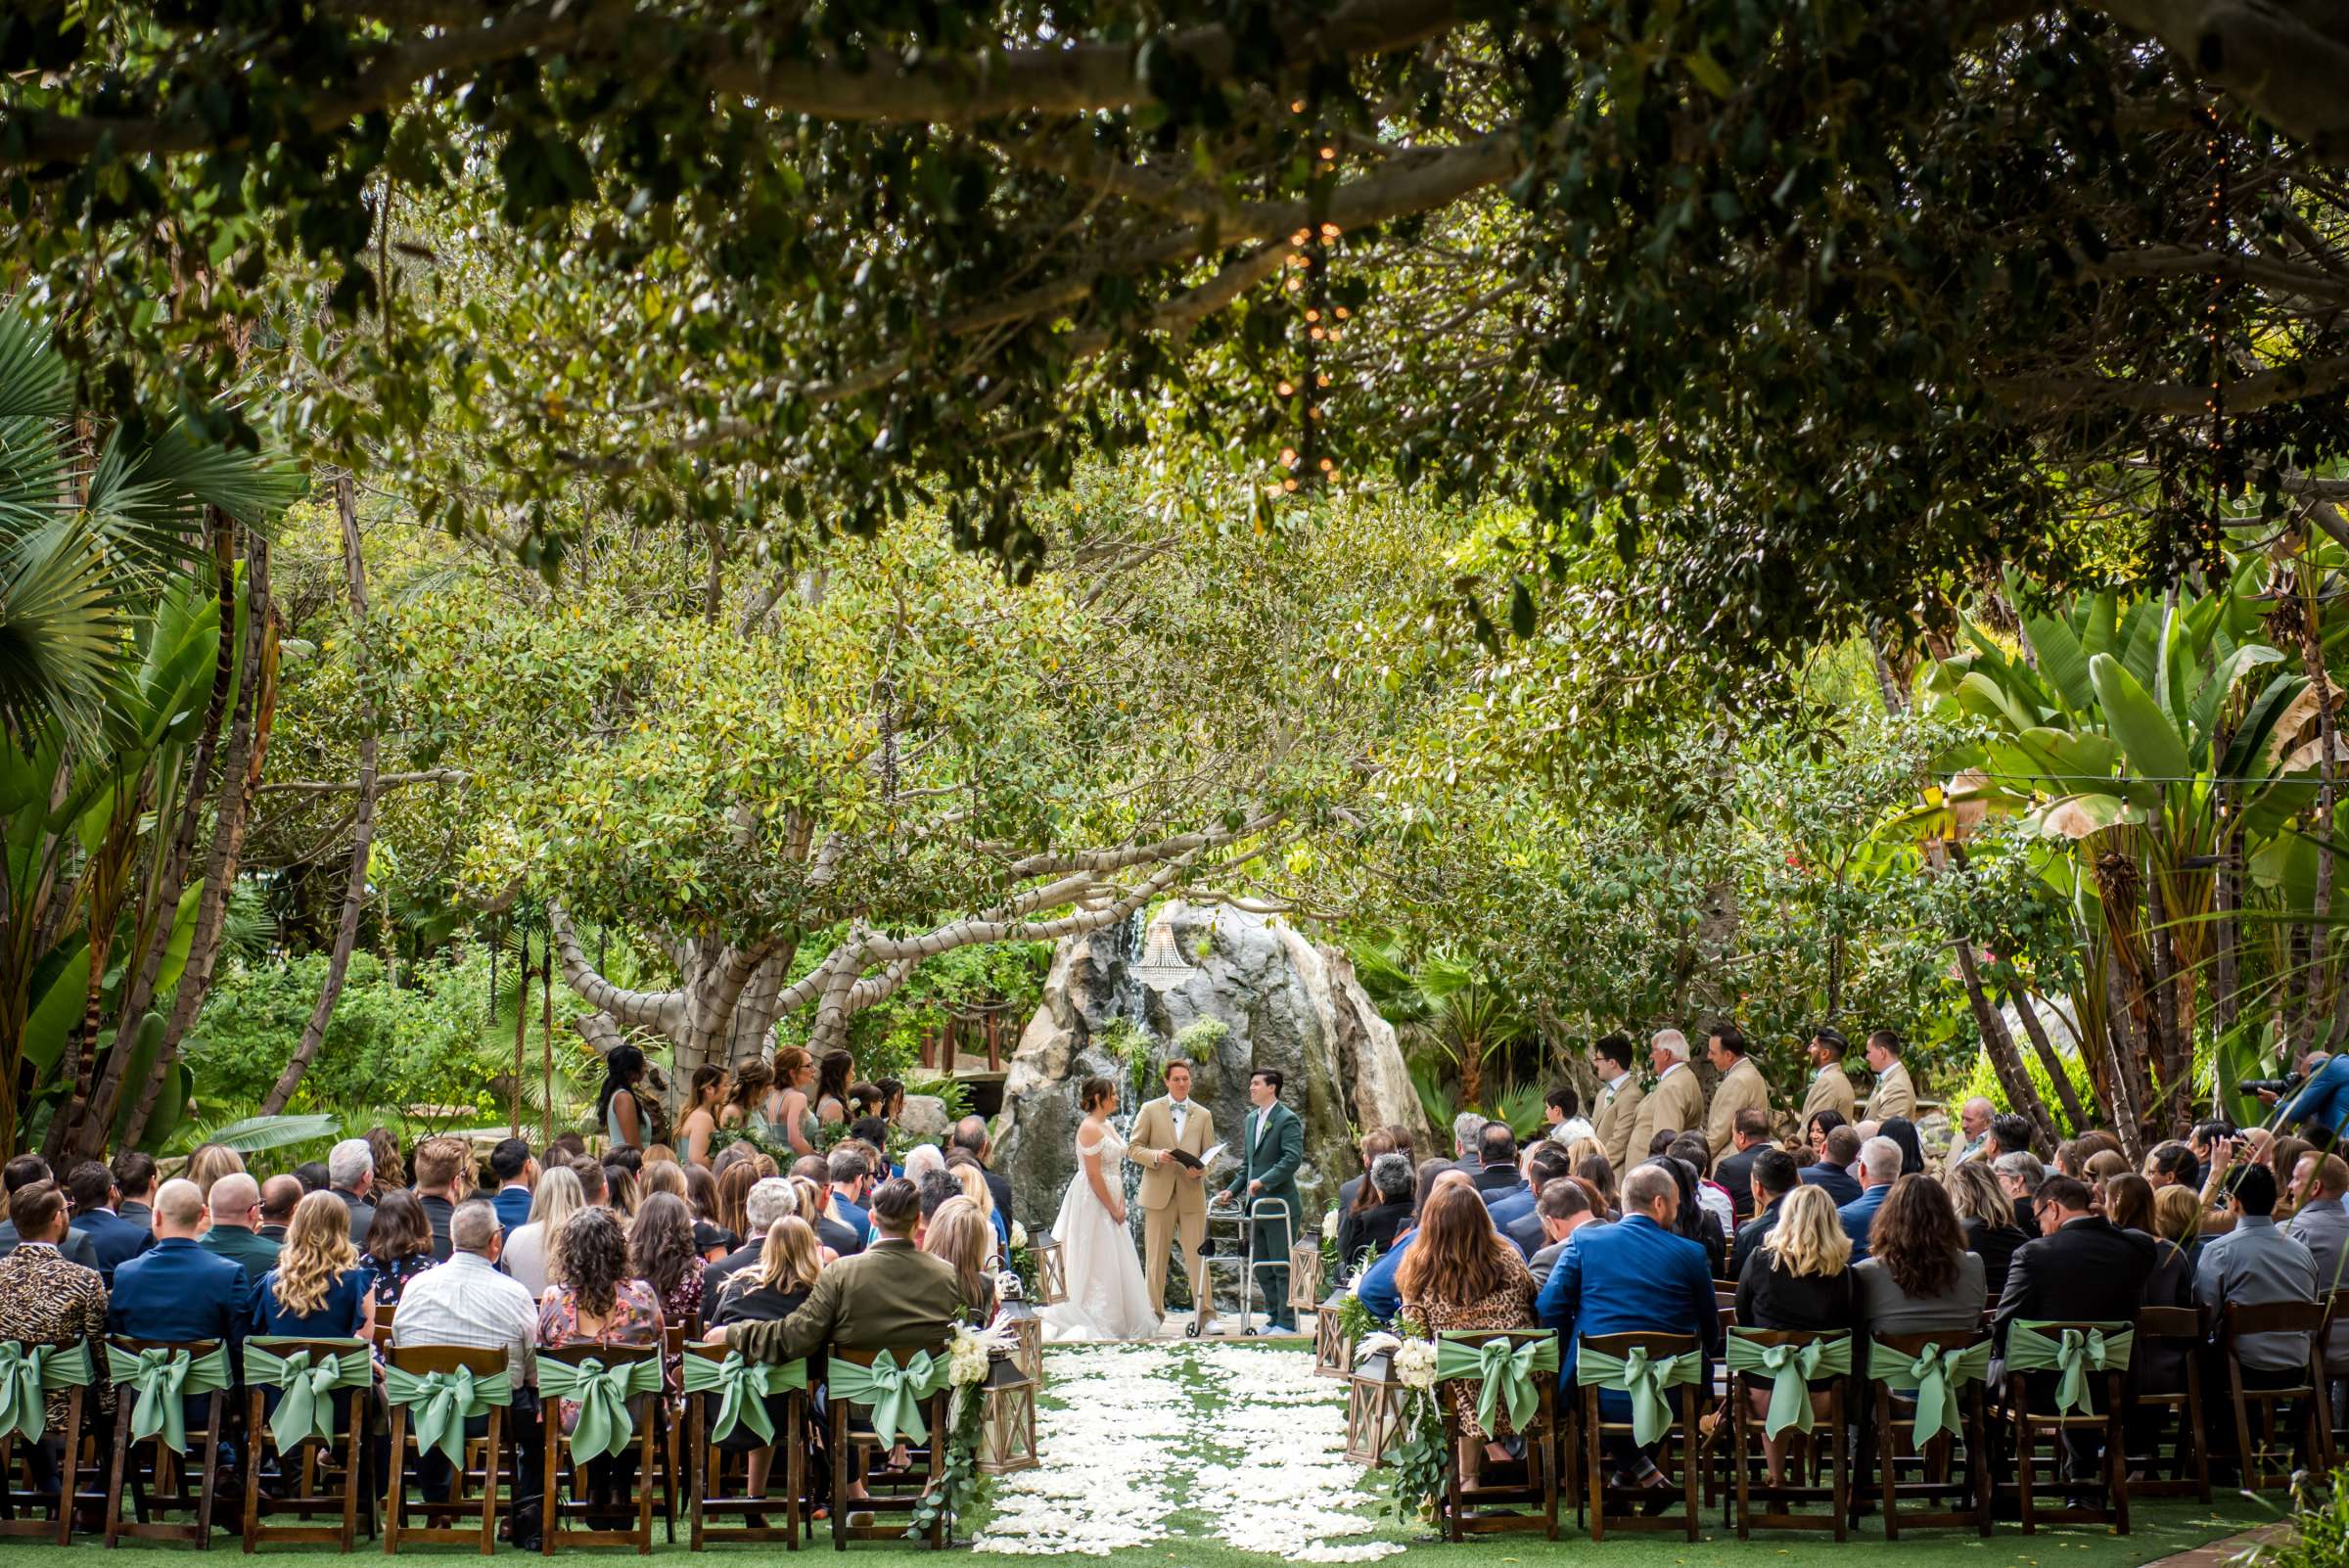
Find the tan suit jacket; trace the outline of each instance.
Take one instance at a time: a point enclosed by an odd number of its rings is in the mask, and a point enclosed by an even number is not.
[[[859,1351],[936,1345],[947,1340],[963,1307],[954,1267],[904,1240],[883,1240],[824,1268],[806,1301],[786,1319],[729,1325],[725,1340],[748,1360],[783,1363],[805,1357],[829,1344]]]
[[[1612,1091],[1602,1086],[1593,1117],[1593,1136],[1602,1145],[1610,1164],[1619,1176],[1628,1168],[1627,1157],[1645,1092],[1635,1071],[1627,1075],[1620,1091]]]
[[[1736,1152],[1733,1136],[1735,1118],[1743,1109],[1758,1109],[1768,1116],[1771,1109],[1767,1084],[1757,1065],[1748,1056],[1740,1058],[1719,1081],[1713,1094],[1704,1130],[1712,1155],[1712,1168],[1717,1170],[1722,1160]]]
[[[1848,1123],[1856,1121],[1854,1113],[1857,1102],[1856,1091],[1840,1063],[1830,1062],[1814,1076],[1808,1088],[1797,1128],[1798,1136],[1805,1134],[1813,1117],[1822,1110],[1833,1110]]]
[[[1146,1102],[1136,1116],[1126,1157],[1143,1170],[1138,1196],[1145,1211],[1168,1208],[1206,1210],[1208,1184],[1205,1178],[1190,1179],[1180,1164],[1156,1158],[1161,1152],[1175,1149],[1202,1157],[1215,1142],[1212,1113],[1202,1101],[1189,1100],[1182,1132],[1176,1137],[1171,1098],[1162,1097]]]
[[[1916,1101],[1914,1089],[1904,1063],[1897,1059],[1880,1074],[1863,1111],[1862,1120],[1880,1120],[1891,1117],[1913,1118]]]
[[[1681,1062],[1660,1077],[1641,1104],[1626,1157],[1633,1165],[1646,1158],[1648,1148],[1658,1130],[1704,1130],[1706,1095],[1694,1068]]]

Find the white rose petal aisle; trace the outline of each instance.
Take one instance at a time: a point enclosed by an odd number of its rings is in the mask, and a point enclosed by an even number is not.
[[[997,1482],[976,1550],[1000,1554],[1100,1554],[1165,1540],[1214,1538],[1233,1548],[1307,1562],[1362,1562],[1404,1550],[1400,1542],[1379,1539],[1378,1498],[1360,1489],[1361,1473],[1343,1458],[1343,1391],[1313,1374],[1311,1355],[1304,1351],[1217,1344],[1189,1346],[1155,1345],[1054,1348],[1049,1385],[1038,1414],[1042,1465]]]

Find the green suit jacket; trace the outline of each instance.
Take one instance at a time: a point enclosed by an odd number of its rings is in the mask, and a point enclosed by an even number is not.
[[[749,1360],[781,1363],[806,1357],[831,1344],[855,1351],[937,1345],[947,1340],[963,1306],[953,1266],[904,1241],[884,1239],[824,1268],[806,1301],[785,1320],[734,1324],[726,1330],[726,1341]]]
[[[233,1226],[212,1226],[198,1242],[202,1250],[236,1263],[244,1269],[249,1283],[257,1283],[261,1276],[278,1266],[281,1249],[280,1242],[257,1235],[253,1230]]]
[[[1305,1233],[1302,1204],[1294,1181],[1304,1157],[1304,1132],[1301,1118],[1277,1102],[1267,1111],[1251,1110],[1243,1124],[1240,1154],[1241,1169],[1226,1194],[1235,1201],[1246,1200],[1253,1215],[1255,1204],[1270,1198],[1287,1204],[1292,1240]],[[1262,1182],[1262,1190],[1251,1200],[1245,1197],[1250,1181]]]

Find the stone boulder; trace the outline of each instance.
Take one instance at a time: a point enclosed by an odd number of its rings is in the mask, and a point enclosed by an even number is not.
[[[1314,943],[1277,916],[1174,902],[1162,907],[1144,933],[1128,928],[1062,942],[1055,953],[1041,998],[1009,1065],[993,1164],[1012,1182],[1015,1212],[1037,1234],[1050,1227],[1075,1166],[1074,1137],[1082,1116],[1078,1101],[1082,1082],[1097,1075],[1120,1083],[1126,1124],[1142,1099],[1161,1093],[1161,1073],[1184,1031],[1205,1021],[1223,1025],[1221,1037],[1194,1065],[1193,1096],[1212,1109],[1219,1138],[1237,1139],[1249,1110],[1249,1075],[1268,1067],[1284,1074],[1284,1100],[1306,1123],[1306,1159],[1298,1179],[1312,1225],[1335,1203],[1340,1183],[1358,1174],[1357,1130],[1395,1124],[1410,1130],[1423,1154],[1436,1147],[1390,1025],[1374,1009],[1342,951]],[[1146,984],[1131,972],[1138,954],[1163,926],[1192,970],[1174,983]],[[1138,1066],[1103,1047],[1120,1019],[1133,1027],[1147,1047]],[[1138,1184],[1138,1169],[1128,1166],[1128,1190]],[[1140,1208],[1128,1204],[1137,1235]]]
[[[944,1099],[937,1095],[908,1093],[903,1101],[898,1123],[899,1128],[918,1141],[941,1141],[950,1132],[952,1124]]]

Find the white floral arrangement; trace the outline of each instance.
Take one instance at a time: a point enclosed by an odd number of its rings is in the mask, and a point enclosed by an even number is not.
[[[993,1326],[980,1330],[957,1324],[949,1348],[949,1385],[958,1389],[974,1386],[987,1380],[990,1355],[999,1352],[1008,1355],[1016,1348],[1016,1339],[1008,1330]]]
[[[1321,1228],[1322,1239],[1326,1241],[1334,1240],[1337,1236],[1340,1219],[1339,1211],[1333,1208],[1325,1216]]]
[[[1435,1382],[1437,1353],[1435,1344],[1431,1340],[1413,1338],[1401,1341],[1395,1349],[1393,1366],[1398,1380],[1409,1388],[1420,1391],[1432,1390]]]
[[[1025,1248],[1029,1246],[1029,1234],[1023,1223],[1015,1220],[1010,1222],[1009,1233],[1010,1246],[1014,1248]]]

